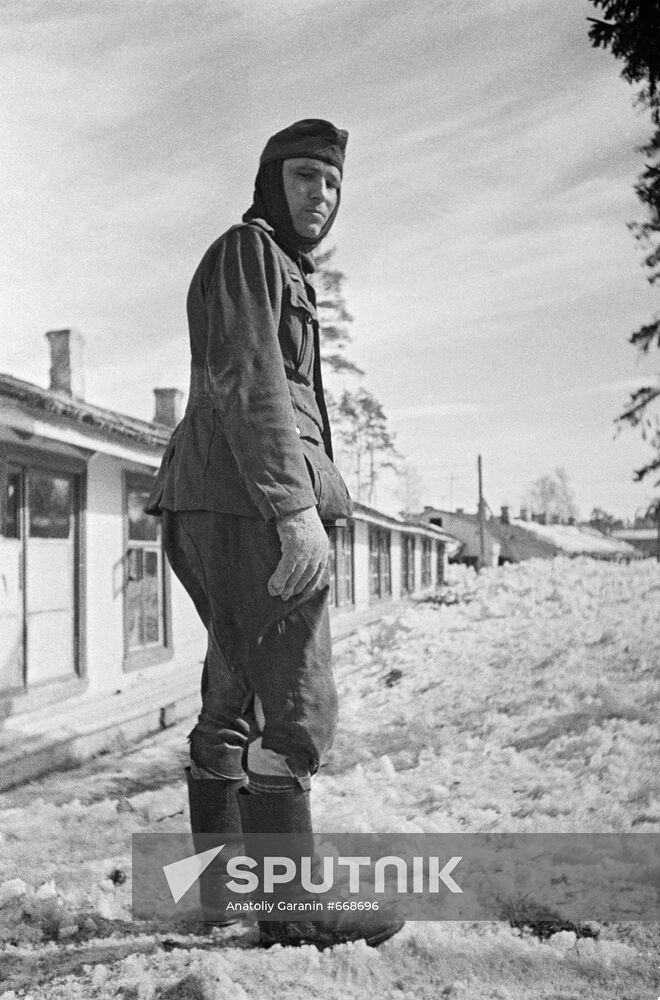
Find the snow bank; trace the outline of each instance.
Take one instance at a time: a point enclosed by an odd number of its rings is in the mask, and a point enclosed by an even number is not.
[[[657,765],[658,665],[660,658],[660,567],[647,561],[623,565],[578,558],[531,562],[476,574],[454,567],[451,587],[434,602],[408,605],[342,644],[336,660],[342,712],[337,742],[315,782],[314,811],[318,830],[467,831],[491,830],[576,831],[657,830],[660,823],[660,784]],[[354,944],[319,955],[314,949],[254,951],[254,928],[240,927],[204,938],[131,923],[129,845],[132,832],[185,828],[183,768],[187,727],[181,726],[127,751],[4,794],[0,864],[0,938],[6,990],[0,1000],[13,1000],[21,988],[35,999],[187,997],[242,1000],[355,997],[406,1000],[447,997],[512,1000],[560,996],[604,1000],[657,995],[651,946],[657,947],[658,929],[602,928],[598,940],[578,940],[566,930],[545,943],[502,924],[412,923],[378,951]]]

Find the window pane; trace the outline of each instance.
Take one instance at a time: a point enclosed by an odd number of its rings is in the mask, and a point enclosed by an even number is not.
[[[144,554],[144,575],[150,577],[158,577],[158,565],[159,561],[158,556],[158,552],[154,550],[146,550]]]
[[[442,544],[439,541],[436,545],[436,561],[437,583],[440,584],[444,582],[443,578],[444,568],[444,562],[443,558],[444,554],[444,549]]]
[[[142,586],[144,565],[143,560],[144,553],[139,549],[130,549],[127,554],[126,606],[128,646],[134,648],[142,644]]]
[[[143,575],[143,550],[137,549],[129,549],[127,553],[127,576],[128,582],[137,582],[141,580]]]
[[[380,559],[381,581],[380,596],[391,595],[390,557],[390,532],[383,529],[380,533]]]
[[[129,549],[127,553],[127,571],[125,604],[128,647],[133,650],[162,642],[162,588],[161,584],[162,566],[160,548],[139,547]]]
[[[157,643],[160,638],[160,598],[158,552],[146,552],[145,557],[145,576],[142,582],[143,593],[142,598],[144,620],[143,629],[143,640],[145,644]]]
[[[414,592],[415,586],[415,537],[409,535],[405,537],[406,563],[406,590],[410,593]]]
[[[379,567],[380,563],[379,554],[379,537],[377,529],[369,527],[369,564],[370,568],[369,579],[369,583],[370,595],[377,597],[380,596],[380,578]]]
[[[4,485],[5,494],[2,509],[3,516],[2,533],[7,538],[19,538],[19,507],[20,473],[9,473],[8,477]]]
[[[71,526],[72,492],[72,483],[70,478],[60,477],[44,471],[30,471],[29,476],[29,485],[28,490],[30,522],[30,536],[38,538],[54,538],[65,539],[69,537]]]
[[[145,513],[144,509],[149,493],[148,489],[138,489],[132,488],[128,490],[127,499],[128,531],[129,541],[158,541],[160,528],[158,519]]]
[[[336,541],[336,535],[334,530],[329,532],[329,542],[328,565],[330,580],[330,598],[332,603],[338,605],[337,574]]]
[[[338,528],[337,540],[338,578],[338,604],[344,604],[353,603],[353,543],[352,526]]]
[[[126,628],[128,649],[134,651],[164,643],[163,572],[160,520],[145,513],[144,509],[149,495],[150,486],[146,478],[144,483],[132,481],[127,487],[125,515],[128,540],[127,558],[128,568],[125,601]]]
[[[422,586],[426,587],[430,586],[432,577],[432,542],[428,539],[422,539]]]

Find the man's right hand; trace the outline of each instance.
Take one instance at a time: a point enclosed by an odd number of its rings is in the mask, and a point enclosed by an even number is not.
[[[320,580],[326,568],[329,550],[328,536],[319,518],[316,507],[310,507],[278,519],[276,525],[280,540],[282,553],[280,561],[268,584],[268,589],[271,596],[281,596],[285,601],[295,594],[299,594],[308,587],[312,591]]]

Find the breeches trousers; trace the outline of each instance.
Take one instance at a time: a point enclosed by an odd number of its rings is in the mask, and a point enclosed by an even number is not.
[[[163,511],[164,544],[169,563],[193,601],[208,634],[208,649],[202,677],[202,707],[197,724],[190,735],[192,762],[218,778],[237,779],[245,776],[246,762],[278,754],[285,771],[304,785],[318,768],[321,756],[332,744],[336,730],[337,699],[331,666],[331,644],[328,608],[328,583],[310,593],[304,592],[285,601],[268,593],[267,584],[279,561],[281,552],[278,534],[273,522],[210,511]]]

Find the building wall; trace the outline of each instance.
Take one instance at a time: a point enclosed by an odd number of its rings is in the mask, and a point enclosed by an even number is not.
[[[476,515],[462,514],[427,508],[420,517],[431,524],[431,519],[442,521],[440,526],[463,543],[463,547],[457,557],[458,562],[469,562],[475,564],[480,558],[481,549],[479,523]],[[500,558],[500,543],[495,535],[490,531],[486,521],[485,542],[485,548],[486,566],[497,566]]]
[[[206,644],[204,630],[189,597],[175,576],[168,570],[169,598],[166,607],[169,617],[169,645],[161,653],[155,652],[155,663],[126,670],[124,628],[124,596],[126,536],[124,500],[125,475],[134,474],[150,475],[152,470],[143,466],[97,453],[88,464],[87,511],[85,518],[86,558],[87,677],[91,690],[112,690],[124,686],[146,670],[158,670],[158,663],[168,661],[174,657],[186,662],[204,657]]]
[[[124,542],[123,527],[122,461],[104,454],[96,453],[88,462],[87,491],[87,512],[83,516],[83,527],[85,554],[85,597],[87,678],[92,689],[110,689],[121,685],[123,672],[123,591],[124,569],[122,558]]]
[[[169,569],[165,573],[167,584],[164,605],[168,622],[165,646],[148,646],[127,657],[125,598],[130,561],[127,557],[127,547],[135,548],[135,543],[128,540],[127,487],[130,477],[143,477],[146,485],[153,472],[153,466],[122,456],[97,451],[89,457],[85,474],[81,471],[83,503],[80,515],[80,637],[83,683],[91,693],[125,690],[143,677],[157,676],[161,665],[178,661],[186,665],[204,660],[206,637],[191,600]],[[371,518],[373,524],[390,535],[390,569],[391,591],[378,598],[370,594],[369,518],[359,515],[353,521],[353,603],[333,611],[333,616],[362,612],[401,598],[401,542],[407,532],[385,518]],[[422,530],[415,533],[415,594],[422,591]],[[32,702],[21,698],[16,702],[0,693],[0,706],[5,712],[32,710]],[[437,540],[433,538],[432,585],[436,584]],[[43,704],[64,696],[53,691],[44,690]],[[53,665],[57,665],[57,650],[53,650]],[[79,689],[82,681],[72,677]],[[2,539],[4,545],[11,544],[11,539]],[[164,555],[156,543],[160,556],[164,561]],[[7,612],[0,604],[0,614]]]
[[[612,532],[613,536],[632,545],[649,557],[657,557],[660,552],[660,544],[658,540],[658,532],[654,529],[623,529]]]
[[[370,603],[369,592],[369,540],[368,523],[356,519],[354,523],[354,575],[355,609],[359,610],[368,608]]]

